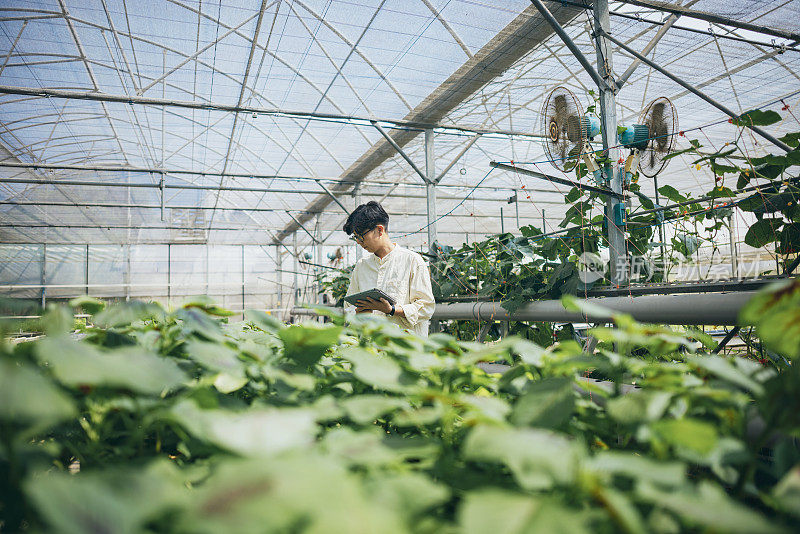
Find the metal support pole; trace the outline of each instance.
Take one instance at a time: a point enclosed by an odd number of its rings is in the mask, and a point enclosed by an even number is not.
[[[501,205],[500,210],[500,218],[501,234],[503,234],[505,233],[504,228],[504,215],[503,208]]]
[[[605,36],[610,28],[608,0],[595,0],[593,11],[595,26],[601,33],[596,34],[596,49],[597,63],[604,83],[598,83],[599,97],[599,107],[602,129],[603,153],[607,158],[607,162],[603,167],[604,176],[611,190],[618,195],[622,194],[622,171],[618,163],[619,151],[616,147],[617,143],[617,124],[615,94],[607,86],[614,86],[612,49]],[[616,216],[620,211],[618,198],[606,197],[606,222],[608,230],[608,240],[610,255],[610,270],[612,282],[617,286],[627,285],[627,252],[624,232],[617,224]]]
[[[437,243],[436,220],[437,217],[436,200],[435,166],[433,129],[426,129],[424,135],[426,172],[427,178],[426,182],[427,204],[427,224],[429,251],[433,254],[438,254],[436,249]]]
[[[732,274],[733,278],[738,278],[738,252],[737,250],[734,232],[735,214],[732,210],[731,214],[728,218],[728,224],[730,248],[731,260]]]
[[[165,221],[165,193],[164,195],[165,183],[164,174],[161,174],[159,183],[160,195],[160,208],[161,222]]]
[[[322,249],[322,242],[320,214],[317,213],[315,225],[315,233],[317,237],[317,241],[315,245],[315,261],[317,265],[322,265],[323,258]],[[318,277],[321,273],[321,269],[318,267],[313,268],[317,276],[315,276],[316,296],[316,301],[319,305],[323,303],[322,299],[323,297],[320,291],[322,289],[321,282]]]
[[[667,281],[666,258],[665,241],[664,224],[662,219],[658,224],[659,233],[661,260],[661,267],[665,282]],[[657,176],[654,176],[653,179],[655,191],[655,205],[658,206],[660,205]]]
[[[130,300],[131,280],[131,246],[132,245],[128,244],[123,246],[123,253],[125,256],[125,269],[123,275],[123,281],[125,285],[125,300],[128,301]]]
[[[84,274],[85,290],[87,296],[89,293],[89,246],[87,243],[85,246],[85,257]]]
[[[546,210],[542,209],[542,232],[546,232],[546,218],[545,211]]]
[[[210,256],[209,245],[207,241],[205,244],[205,294],[208,295],[210,286]]]
[[[298,255],[297,234],[295,231],[292,238],[293,260],[293,305],[296,307],[298,303],[299,292],[298,265]]]
[[[276,308],[285,308],[284,297],[283,271],[282,262],[283,252],[279,245],[275,245],[276,249],[275,257],[276,259],[277,283],[278,287],[277,286],[278,302]],[[284,315],[280,319],[285,320]]]
[[[245,278],[245,247],[242,243],[241,248],[241,277],[242,275],[241,282],[242,282],[241,287],[241,295],[242,309],[244,314],[245,306],[245,297],[246,293]]]
[[[514,195],[515,210],[517,231],[519,231],[520,227],[519,212],[519,200],[517,192],[515,192]]]
[[[42,257],[40,273],[41,295],[41,306],[44,311],[46,304],[46,274],[47,252],[47,247],[46,243],[42,243]]]
[[[171,303],[171,244],[167,244],[167,302],[168,308]]]

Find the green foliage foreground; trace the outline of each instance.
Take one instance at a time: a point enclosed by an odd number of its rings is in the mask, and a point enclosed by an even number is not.
[[[84,532],[471,532],[796,532],[800,526],[800,375],[791,362],[799,356],[798,322],[778,320],[800,310],[800,284],[789,282],[758,297],[747,311],[765,343],[790,363],[779,369],[744,360],[694,352],[698,343],[666,328],[639,324],[624,316],[615,316],[616,328],[595,328],[599,346],[587,355],[575,341],[564,341],[545,349],[519,337],[484,346],[439,334],[420,340],[375,317],[332,317],[332,322],[287,326],[258,311],[249,312],[245,323],[227,324],[222,310],[201,299],[170,312],[155,304],[129,303],[104,309],[101,303],[85,300],[77,304],[95,314],[89,327],[73,334],[70,310],[52,308],[46,319],[47,335],[35,341],[1,345],[0,384],[2,530]],[[481,361],[504,361],[512,366],[504,375],[489,374],[474,364]]]

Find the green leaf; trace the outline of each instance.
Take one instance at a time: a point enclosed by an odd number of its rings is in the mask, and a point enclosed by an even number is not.
[[[152,317],[163,317],[164,313],[163,309],[157,304],[137,301],[129,301],[108,307],[93,317],[92,321],[95,325],[106,328],[125,326],[140,320],[142,320]]]
[[[565,203],[572,203],[574,202],[583,195],[582,191],[576,187],[573,187],[568,193],[565,197]]]
[[[31,501],[53,532],[72,534],[105,533],[118,534],[146,531],[148,523],[162,517],[185,502],[187,495],[180,475],[174,467],[165,461],[159,461],[144,468],[128,469],[112,469],[101,472],[83,472],[74,475],[61,472],[39,473],[25,481],[24,488]]]
[[[663,160],[664,161],[671,159],[680,155],[685,154],[691,152],[695,152],[702,147],[696,140],[689,141],[692,145],[691,147],[676,151],[674,151],[664,157]]]
[[[256,326],[265,331],[275,333],[279,332],[283,326],[281,322],[269,314],[259,310],[246,310],[244,314],[245,319],[254,323]]]
[[[77,342],[65,337],[47,337],[36,343],[36,354],[40,361],[46,364],[51,368],[56,379],[67,386],[84,389],[96,387],[106,387],[137,392],[142,394],[157,395],[178,388],[184,381],[186,377],[174,362],[157,356],[137,346],[124,347],[108,352],[103,352],[88,343]]]
[[[324,325],[317,323],[308,323],[303,325],[292,325],[280,331],[278,335],[284,344],[284,353],[286,358],[302,367],[310,367],[317,363],[329,348],[338,342],[339,336],[342,331],[342,326]]]
[[[740,126],[766,126],[777,123],[781,120],[781,116],[777,112],[770,110],[763,111],[758,109],[755,109],[742,114],[737,118],[732,119],[733,124]]]
[[[404,374],[400,365],[387,356],[371,353],[361,348],[355,347],[348,347],[341,350],[338,355],[343,359],[350,361],[353,365],[353,373],[357,379],[379,390],[402,392],[406,390],[408,386],[414,383],[412,379]]]
[[[658,189],[659,193],[663,196],[672,201],[677,203],[686,201],[688,199],[681,194],[673,187],[669,185],[664,185]]]
[[[227,394],[237,391],[245,386],[249,382],[248,378],[240,376],[234,376],[224,373],[220,373],[214,380],[213,384],[216,389],[222,393]]]
[[[518,484],[524,489],[539,490],[550,488],[556,485],[569,484],[575,480],[584,453],[579,446],[560,435],[543,430],[531,429],[507,429],[491,426],[481,425],[474,428],[465,439],[463,454],[467,460],[492,461],[504,464],[509,468]]]
[[[721,488],[703,480],[696,489],[688,489],[663,491],[650,484],[640,484],[637,488],[637,494],[654,505],[671,511],[692,525],[698,525],[721,532],[729,532],[735,534],[749,534],[757,532],[761,534],[783,533],[788,531],[772,523],[762,515],[734,501]]]
[[[182,308],[197,308],[202,310],[210,315],[221,316],[226,317],[234,315],[234,312],[220,307],[214,301],[211,297],[204,295],[197,295],[199,296],[188,297],[182,304]]]
[[[491,488],[486,488],[467,492],[458,511],[458,520],[463,534],[550,534],[554,533],[565,534],[588,534],[589,530],[586,519],[578,510],[569,509],[556,500]]]
[[[382,507],[402,511],[404,516],[408,518],[408,526],[414,528],[413,518],[429,509],[435,508],[445,503],[450,497],[450,492],[448,488],[419,473],[409,472],[407,473],[387,473],[375,474],[366,480],[365,487],[371,499]]]
[[[773,489],[773,497],[784,511],[800,519],[800,465],[797,465],[786,474]]]
[[[590,459],[588,469],[599,474],[606,474],[621,475],[633,480],[645,480],[665,487],[675,487],[684,483],[686,479],[686,468],[683,464],[676,462],[660,462],[636,453],[619,451],[602,451]]]
[[[763,395],[764,389],[762,385],[746,374],[740,369],[734,366],[730,360],[717,355],[685,355],[686,361],[694,366],[704,370],[722,380],[746,390],[757,396]]]
[[[240,412],[225,410],[201,410],[193,401],[182,401],[171,410],[171,417],[195,437],[199,439],[244,456],[255,456],[270,455],[293,449],[304,449],[312,444],[317,431],[315,421],[315,412],[310,409],[288,408],[279,409],[271,408],[253,408]]]
[[[518,426],[531,426],[547,428],[559,428],[571,418],[575,402],[575,395],[571,378],[553,377],[529,383],[522,395],[517,401],[509,418],[512,423]]]
[[[370,424],[380,417],[395,410],[405,408],[410,408],[408,401],[404,399],[395,397],[389,397],[378,395],[359,395],[343,400],[341,405],[348,417],[357,424],[364,425]]]
[[[212,371],[224,373],[233,377],[240,378],[244,376],[244,364],[238,357],[237,352],[225,345],[218,343],[214,343],[197,340],[190,340],[186,345],[186,352],[187,356],[198,363],[205,368]]]
[[[716,446],[718,441],[718,435],[715,427],[708,423],[696,419],[685,418],[681,419],[672,419],[657,421],[651,425],[652,430],[665,442],[674,446],[690,450],[704,456],[710,454]]]
[[[72,417],[77,413],[72,401],[47,378],[38,372],[36,368],[30,365],[14,362],[7,359],[0,359],[0,420],[25,425],[32,425],[38,428],[45,427]]]
[[[779,140],[796,149],[800,143],[800,132],[793,132],[785,135],[779,138]]]
[[[796,279],[791,279],[772,284],[758,293],[744,306],[739,315],[739,322],[743,325],[755,325],[759,337],[770,349],[789,358],[795,359],[800,358],[800,281]]]
[[[761,219],[750,226],[744,238],[745,243],[754,248],[760,248],[778,239],[778,231],[783,224],[783,221],[779,219]]]
[[[727,198],[734,197],[737,195],[730,188],[723,186],[717,186],[707,193],[707,197],[708,196],[712,198]]]
[[[78,297],[74,298],[69,301],[69,305],[74,308],[80,308],[86,313],[93,315],[98,313],[104,309],[106,305],[103,301],[87,295],[83,295]]]

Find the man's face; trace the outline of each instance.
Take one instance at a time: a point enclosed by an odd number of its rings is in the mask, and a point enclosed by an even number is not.
[[[353,239],[368,252],[373,253],[381,247],[381,237],[384,232],[384,228],[383,225],[377,225],[376,227],[362,234],[356,233],[353,234]]]

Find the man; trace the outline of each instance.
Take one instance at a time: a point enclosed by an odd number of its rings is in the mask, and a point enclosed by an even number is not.
[[[368,298],[357,302],[356,313],[377,313],[384,314],[401,327],[421,336],[428,336],[429,322],[435,307],[428,266],[419,254],[391,242],[388,235],[389,217],[385,210],[375,200],[357,207],[349,216],[343,228],[348,235],[371,254],[359,260],[353,269],[347,296],[375,288],[380,289],[395,299],[397,304],[392,305],[385,299],[376,300]]]

